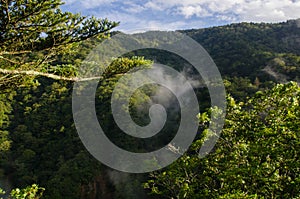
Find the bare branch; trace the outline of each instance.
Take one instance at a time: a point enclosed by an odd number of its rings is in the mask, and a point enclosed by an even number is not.
[[[24,74],[22,75],[38,76],[42,76],[53,79],[58,80],[62,80],[76,82],[83,81],[87,81],[100,79],[104,78],[102,76],[94,77],[85,78],[71,77],[65,77],[57,75],[46,73],[30,70],[23,71],[19,70],[14,70],[0,69],[0,73],[5,74],[15,75],[19,75]]]
[[[16,64],[20,64],[20,63],[12,60],[4,57],[2,56],[0,56],[0,59],[2,59],[11,63]]]
[[[5,52],[0,52],[0,56],[3,55],[15,55],[29,53],[33,51],[17,51],[11,52],[3,51]]]

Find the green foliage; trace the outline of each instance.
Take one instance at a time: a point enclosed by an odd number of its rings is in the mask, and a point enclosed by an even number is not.
[[[289,76],[288,80],[297,78],[299,66],[299,46],[296,41],[300,30],[291,22],[280,24],[253,24],[244,23],[206,29],[185,31],[204,46],[213,57],[226,79],[227,90],[238,100],[245,101],[247,96],[255,96],[246,102],[238,104],[232,98],[228,98],[229,110],[225,128],[213,154],[199,161],[197,152],[209,132],[205,131],[193,145],[191,151],[163,172],[151,174],[151,178],[145,186],[160,197],[167,196],[181,198],[258,198],[295,197],[299,196],[299,163],[294,159],[299,156],[299,121],[299,90],[296,84],[280,85],[265,94],[263,90],[273,85],[272,78],[260,71],[270,63],[279,72]],[[107,175],[108,169],[91,157],[82,145],[75,129],[72,117],[71,99],[72,83],[64,81],[56,81],[43,77],[31,77],[31,75],[7,74],[2,71],[0,78],[0,158],[1,174],[8,175],[14,187],[25,187],[29,184],[38,183],[47,189],[43,197],[61,199],[103,197],[109,195],[119,198],[145,197],[142,191],[136,191],[143,177],[130,176],[120,184],[111,184]],[[89,18],[59,10],[62,1],[56,0],[39,1],[33,0],[19,1],[3,0],[0,4],[0,68],[12,71],[35,71],[54,74],[64,77],[74,77],[78,75],[78,68],[91,49],[108,36],[110,30],[118,24],[104,19]],[[139,141],[131,137],[125,137],[114,124],[110,109],[110,96],[116,83],[125,73],[144,67],[148,67],[152,63],[149,59],[172,66],[180,71],[191,66],[182,59],[162,51],[154,54],[147,48],[146,59],[132,56],[140,53],[133,53],[124,58],[116,58],[105,71],[97,89],[96,102],[98,120],[108,123],[103,127],[108,137],[119,146],[131,151],[142,152],[145,148],[156,149],[168,143],[173,135],[159,136],[151,141]],[[132,118],[138,123],[147,124],[147,112],[140,112],[141,107],[147,109],[148,102],[157,87],[143,87],[133,94],[130,104]],[[11,196],[15,198],[39,198],[45,189],[34,185],[23,189],[14,189]],[[209,105],[208,90],[197,89],[196,93],[202,97],[201,104],[206,109]],[[199,114],[200,129],[205,130],[209,121],[209,112]],[[178,115],[168,125],[176,129]],[[196,71],[188,71],[192,76]]]
[[[114,74],[123,74],[132,70],[137,70],[142,68],[146,68],[150,67],[153,62],[149,60],[145,60],[144,57],[132,56],[134,57],[128,58],[124,57],[126,58],[120,57],[122,58],[117,58],[113,59],[112,63],[106,68],[104,77],[109,76],[110,76]]]
[[[100,39],[108,37],[108,32],[113,28],[119,24],[105,19],[97,19],[93,17],[86,17],[79,14],[73,14],[69,12],[63,12],[58,7],[63,4],[60,0],[49,0],[45,1],[27,0],[1,0],[0,13],[1,19],[0,24],[1,28],[0,39],[0,69],[34,70],[38,71],[47,69],[49,64],[56,60],[53,64],[58,65],[56,68],[62,68],[66,64],[57,62],[58,57],[65,54],[67,55],[76,48],[79,42],[95,37]],[[8,85],[7,84],[22,78],[13,76],[2,76],[0,86]],[[50,70],[49,73],[54,72]]]
[[[11,180],[14,187],[22,187],[34,183],[38,183],[47,190],[42,198],[63,198],[65,199],[78,198],[82,195],[88,194],[92,195],[99,192],[99,187],[92,184],[99,175],[102,179],[106,169],[86,151],[79,138],[73,123],[71,96],[73,86],[70,82],[62,81],[55,81],[51,79],[41,77],[34,80],[39,83],[34,86],[20,88],[16,89],[16,93],[10,104],[14,118],[5,129],[9,132],[9,137],[12,142],[11,147],[5,158],[1,159],[1,168],[11,176]],[[118,81],[122,74],[139,67],[149,67],[151,62],[142,58],[135,57],[131,59],[123,58],[114,60],[105,74],[108,77],[99,82],[99,87],[96,95],[99,100],[96,104],[97,107],[101,107],[97,113],[100,116],[108,113],[107,108],[110,101],[110,97],[114,84]],[[112,126],[108,132],[115,134],[116,128]],[[105,177],[106,182],[109,186],[109,180]],[[113,123],[106,118],[109,125]]]
[[[163,171],[151,174],[151,179],[145,184],[145,188],[150,189],[152,193],[162,197],[185,198],[293,198],[299,196],[300,176],[300,163],[296,160],[299,155],[300,141],[299,136],[300,98],[300,87],[294,82],[283,85],[283,84],[276,85],[273,89],[266,92],[259,92],[244,103],[236,103],[233,98],[228,97],[228,107],[225,125],[220,138],[212,153],[201,159],[198,156],[197,152],[200,148],[207,134],[202,133],[202,139],[197,140],[193,145],[191,151],[186,154],[178,161]],[[207,120],[205,114],[199,115],[202,124],[206,125]]]
[[[258,197],[256,194],[252,195],[245,193],[244,193],[240,191],[236,191],[235,193],[231,193],[225,194],[219,197],[221,199],[239,199],[243,198],[244,199],[262,199],[265,197]]]
[[[276,58],[275,58],[269,62],[269,66],[277,73],[281,76],[287,80],[285,81],[294,80],[299,81],[300,75],[300,56],[295,54],[291,54],[281,53],[282,54],[278,54]]]
[[[64,82],[54,82],[46,78],[35,78],[35,71],[53,74],[64,77],[73,77],[77,75],[77,68],[87,53],[91,44],[101,41],[109,36],[109,31],[119,24],[105,19],[97,19],[93,17],[88,17],[61,11],[59,6],[63,4],[60,0],[37,1],[33,0],[2,0],[0,4],[0,24],[1,28],[0,35],[0,86],[1,90],[0,97],[0,157],[1,172],[11,176],[11,180],[14,186],[25,186],[33,183],[40,182],[46,187],[53,186],[48,190],[50,194],[56,194],[53,198],[78,198],[80,184],[86,184],[99,169],[97,165],[83,148],[74,128],[72,118],[70,98],[71,84]],[[25,194],[30,193],[26,198],[39,198],[43,189],[34,185],[21,190],[15,189],[12,193],[12,198],[25,198]],[[80,45],[83,41],[91,39],[90,45]],[[18,74],[19,71],[25,71],[27,75]],[[62,192],[69,190],[64,197]],[[59,177],[67,175],[63,180]],[[83,160],[87,164],[80,164]],[[69,172],[76,169],[75,173]],[[80,50],[81,55],[77,55]]]
[[[80,186],[91,180],[96,173],[100,170],[100,166],[84,149],[74,127],[72,118],[71,97],[71,91],[72,85],[66,82],[58,82],[43,78],[39,78],[39,82],[42,83],[38,87],[18,89],[13,106],[13,112],[15,116],[8,129],[12,143],[11,149],[8,154],[5,172],[10,172],[12,182],[14,186],[21,187],[37,182],[42,186],[46,188],[47,192],[44,197],[47,198],[77,198],[80,193]]]
[[[235,77],[231,77],[233,78],[227,78],[224,82],[226,90],[226,92],[230,93],[235,99],[240,100],[244,100],[249,96],[253,96],[253,94],[259,90],[260,90],[261,85],[256,84],[255,86],[254,82],[253,84],[249,78]]]
[[[11,102],[15,93],[16,92],[6,93],[4,92],[8,92],[8,90],[4,91],[3,90],[3,94],[0,94],[0,156],[2,151],[7,151],[10,147],[11,142],[8,138],[8,132],[6,129],[9,125],[9,115],[11,112],[12,111]]]
[[[9,150],[11,142],[11,141],[8,140],[8,132],[6,131],[0,131],[0,151],[5,151]]]
[[[238,100],[244,100],[247,96],[250,97],[257,91],[274,86],[273,82],[280,83],[285,83],[289,81],[299,81],[299,67],[300,69],[299,57],[300,53],[299,42],[300,29],[294,19],[283,23],[270,24],[264,23],[244,23],[232,24],[224,26],[201,29],[183,30],[181,32],[191,37],[204,47],[213,59],[217,66],[223,78],[227,80],[227,91]],[[177,56],[172,53],[161,50],[143,49],[130,54],[138,55],[162,64],[168,65],[180,71],[186,72],[191,77],[197,77],[197,79],[202,79],[187,61]],[[282,60],[285,65],[274,64],[274,60]],[[271,66],[272,71],[265,70],[267,66]]]
[[[31,185],[33,186],[29,186],[23,189],[19,189],[17,188],[12,190],[10,196],[11,194],[12,199],[40,199],[42,197],[43,193],[45,190],[46,189],[42,188],[35,184]]]
[[[300,29],[297,24],[296,19],[282,23],[273,24],[263,23],[242,23],[232,24],[220,27],[216,27],[201,29],[183,30],[182,32],[190,36],[198,42],[209,52],[219,69],[222,75],[229,77],[246,77],[253,80],[258,76],[261,81],[270,80],[270,77],[261,71],[268,63],[271,60],[275,58],[282,53],[289,53],[294,56],[299,56],[300,52],[299,41]],[[293,78],[289,80],[297,80]]]
[[[5,193],[5,191],[4,190],[0,188],[0,195],[4,195]],[[0,199],[3,199],[2,196]]]

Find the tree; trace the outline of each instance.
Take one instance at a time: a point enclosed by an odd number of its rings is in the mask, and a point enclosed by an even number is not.
[[[42,196],[45,189],[35,184],[32,185],[22,189],[17,188],[12,190],[11,191],[10,193],[11,199],[40,199]],[[0,195],[4,195],[5,193],[5,191],[0,188]],[[1,197],[0,199],[2,199]]]
[[[29,186],[23,189],[21,189],[17,188],[12,190],[10,194],[12,198],[13,199],[40,199],[42,197],[43,193],[45,190],[46,189],[42,188],[35,184],[31,185],[33,186]]]
[[[93,17],[88,18],[77,14],[73,14],[69,12],[62,12],[58,7],[63,4],[60,0],[1,0],[0,5],[0,57],[0,88],[9,87],[9,86],[23,83],[25,78],[28,78],[28,75],[42,75],[60,79],[56,76],[49,76],[47,69],[52,64],[55,57],[69,53],[82,41],[95,37],[99,38],[103,38],[107,37],[110,30],[119,24],[105,19],[97,19]]]
[[[208,131],[202,132],[202,138],[198,140],[193,144],[192,149],[175,163],[163,171],[151,174],[152,179],[145,183],[145,187],[151,190],[153,194],[164,196],[171,198],[296,198],[300,196],[300,164],[299,160],[300,150],[300,136],[299,131],[300,123],[299,119],[300,115],[300,87],[295,83],[292,82],[287,84],[279,84],[272,89],[264,93],[260,91],[253,97],[244,103],[236,103],[232,97],[228,97],[228,107],[225,125],[220,138],[212,153],[201,159],[198,156],[197,152],[205,139]],[[207,119],[203,114],[199,116],[202,125],[206,125]]]
[[[5,94],[1,94],[0,92],[0,155],[1,157],[1,152],[6,151],[10,148],[10,145],[11,141],[9,141],[8,136],[8,132],[5,130],[4,130],[9,124],[9,119],[8,115],[11,111],[12,109],[11,104],[10,104],[14,95],[14,94],[13,90],[12,92]]]
[[[10,123],[13,116],[11,113],[14,105],[19,103],[20,99],[15,99],[19,88],[23,86],[36,88],[39,84],[35,76],[43,76],[49,78],[71,81],[75,80],[76,71],[75,64],[71,62],[66,63],[62,57],[67,56],[71,57],[78,52],[78,47],[83,41],[94,38],[98,41],[109,37],[109,31],[118,25],[118,23],[104,19],[98,19],[94,17],[88,17],[61,11],[59,6],[63,4],[60,0],[1,0],[0,5],[0,103],[0,166],[6,165],[5,158],[9,154],[8,150],[11,146],[12,135]],[[22,198],[22,193],[40,191],[43,189],[36,186],[32,186],[23,190],[15,189],[12,193],[12,198]],[[28,149],[23,152],[24,161],[29,162],[35,155],[34,151]],[[33,141],[33,137],[29,133],[21,135]],[[28,101],[28,98],[36,98],[28,94],[24,99]],[[38,198],[42,195],[31,195],[30,198]],[[35,107],[27,107],[26,112]]]

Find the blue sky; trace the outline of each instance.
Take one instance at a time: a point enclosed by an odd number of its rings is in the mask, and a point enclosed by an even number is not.
[[[107,18],[114,21],[120,21],[121,23],[117,29],[125,32],[138,32],[148,30],[172,30],[198,28],[208,27],[238,22],[278,22],[285,21],[289,19],[293,19],[300,18],[300,0],[138,0],[65,0],[65,5],[61,6],[63,10],[90,16],[93,15],[100,18]]]

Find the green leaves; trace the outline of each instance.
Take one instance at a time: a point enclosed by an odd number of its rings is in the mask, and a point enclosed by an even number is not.
[[[154,187],[161,196],[169,195],[176,198],[182,198],[183,196],[177,194],[182,192],[186,193],[189,198],[291,198],[299,196],[300,176],[300,164],[298,160],[300,149],[300,136],[299,132],[300,124],[299,120],[300,116],[300,109],[299,105],[300,95],[300,88],[294,81],[287,84],[278,84],[272,89],[251,98],[244,103],[236,103],[230,96],[228,99],[228,107],[225,125],[220,138],[212,153],[202,159],[198,159],[197,152],[203,143],[201,139],[196,141],[189,152],[164,171],[160,173],[156,173],[152,175],[152,181],[149,181],[147,187]],[[199,114],[200,124],[207,120],[205,114]],[[206,129],[202,133],[202,139],[208,135]],[[185,183],[188,182],[188,193]]]
[[[42,188],[35,184],[31,185],[33,186],[29,186],[23,189],[21,189],[17,188],[12,190],[10,196],[11,194],[12,199],[40,199],[42,197],[43,193],[45,190],[46,189]]]
[[[15,95],[15,92],[10,92],[12,93],[0,94],[0,153],[4,151],[7,151],[10,147],[11,142],[8,137],[8,133],[7,128],[9,125],[9,114],[11,113],[12,109],[11,104],[10,104],[14,95]]]
[[[17,87],[15,93],[14,98],[8,94],[4,95],[0,95],[0,112],[5,110],[2,121],[0,113],[0,120],[6,128],[2,129],[10,132],[6,140],[12,141],[10,150],[5,152],[5,158],[0,157],[0,165],[6,178],[7,173],[11,174],[12,186],[25,186],[37,182],[47,190],[43,197],[48,198],[79,198],[80,196],[87,198],[99,191],[94,185],[100,181],[108,186],[109,190],[103,196],[112,192],[113,186],[109,182],[109,178],[107,175],[107,169],[87,152],[80,140],[76,131],[72,117],[72,105],[71,101],[72,93],[72,83],[68,81],[57,81],[47,78],[41,77],[35,79],[36,83],[22,88]],[[135,57],[131,59],[125,58],[114,59],[105,72],[106,79],[101,79],[97,91],[97,95],[96,110],[99,117],[109,113],[106,108],[110,108],[110,96],[114,88],[114,85],[125,72],[143,67],[148,67],[152,62],[139,57]],[[119,194],[124,196],[124,190],[136,196],[137,190],[135,187],[141,188],[141,179],[134,183],[126,183],[118,185]],[[117,130],[112,124],[113,119],[103,117],[107,120],[109,127],[109,134],[114,136],[117,135]],[[138,146],[130,140],[125,140],[120,137],[115,140],[131,148]],[[144,100],[133,99],[132,103],[139,105]],[[62,68],[56,68],[56,73],[63,72],[58,70]],[[19,195],[23,192],[20,189]],[[132,192],[126,189],[132,189]]]
[[[0,69],[32,70],[39,71],[51,63],[61,55],[68,53],[80,42],[94,37],[100,39],[108,38],[110,30],[119,24],[105,19],[98,19],[94,17],[88,17],[61,11],[58,7],[63,3],[59,0],[49,0],[45,1],[35,0],[19,0],[21,1],[1,0],[0,13],[1,19],[0,24],[1,28],[0,37]],[[16,74],[13,79],[4,77],[7,81],[4,83],[16,81]],[[46,71],[50,73],[53,71]],[[2,86],[1,81],[0,86]]]
[[[0,188],[0,195],[4,195],[5,193],[5,191],[4,190]],[[2,196],[0,199],[3,199]]]

